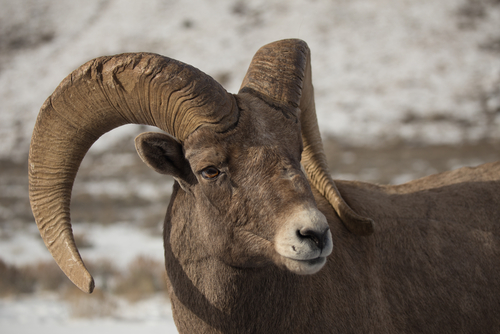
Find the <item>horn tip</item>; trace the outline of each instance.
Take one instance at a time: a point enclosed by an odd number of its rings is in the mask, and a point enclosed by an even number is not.
[[[89,277],[84,280],[85,281],[80,283],[82,284],[78,284],[77,287],[84,292],[88,294],[90,294],[94,291],[95,285],[93,278],[92,278],[89,273]]]
[[[88,294],[90,294],[94,291],[95,285],[94,279],[93,278],[89,272],[85,270],[84,272],[78,275],[74,276],[69,276],[70,280],[82,291]]]

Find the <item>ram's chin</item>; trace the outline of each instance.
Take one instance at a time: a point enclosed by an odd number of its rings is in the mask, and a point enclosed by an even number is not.
[[[323,268],[326,262],[326,257],[319,257],[314,259],[306,260],[300,260],[289,258],[283,257],[285,267],[292,272],[301,275],[311,275],[316,273]]]

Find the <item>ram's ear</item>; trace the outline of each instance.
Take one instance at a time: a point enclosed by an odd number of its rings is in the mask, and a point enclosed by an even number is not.
[[[141,134],[135,138],[135,144],[137,152],[144,163],[157,172],[161,174],[165,174],[173,176],[180,184],[182,188],[186,190],[196,179],[191,170],[189,162],[185,158],[181,144],[173,137],[162,133],[148,132]]]

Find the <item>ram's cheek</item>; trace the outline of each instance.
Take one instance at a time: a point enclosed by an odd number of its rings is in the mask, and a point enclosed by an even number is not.
[[[225,249],[221,250],[221,257],[225,263],[231,266],[245,268],[252,268],[265,266],[273,262],[274,251],[272,243],[265,239],[251,232],[243,230],[239,230],[232,234],[233,238],[226,245]]]

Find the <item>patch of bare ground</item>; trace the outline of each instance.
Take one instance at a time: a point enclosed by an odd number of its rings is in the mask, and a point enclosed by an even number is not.
[[[326,139],[325,144],[328,164],[334,178],[356,180],[385,184],[398,184],[429,175],[466,166],[476,166],[481,164],[500,160],[500,142],[483,142],[458,145],[446,145],[418,146],[401,143],[396,143],[374,148],[366,147],[351,147],[338,145],[334,140]]]
[[[72,284],[58,267],[54,261],[40,262],[32,265],[16,266],[7,264],[0,259],[0,298],[4,298],[26,294],[45,292],[56,292],[70,307],[70,312],[73,317],[81,318],[104,317],[114,315],[119,298],[124,298],[129,302],[134,303],[159,293],[167,297],[165,289],[165,273],[163,263],[159,261],[143,256],[138,256],[129,266],[126,270],[118,270],[110,260],[93,261],[87,261],[86,265],[93,274],[98,286],[90,296],[82,292]]]

